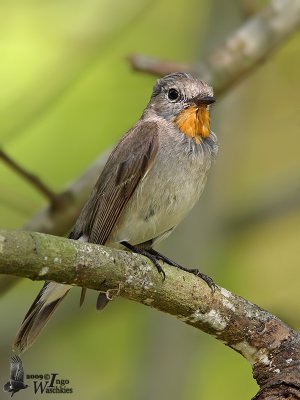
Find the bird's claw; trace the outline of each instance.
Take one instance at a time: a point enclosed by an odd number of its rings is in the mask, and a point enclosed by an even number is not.
[[[153,260],[153,262],[155,265],[158,271],[161,275],[162,276],[162,280],[164,283],[166,276],[166,275],[163,269],[160,264],[156,261],[154,262]]]
[[[216,289],[216,285],[213,280],[212,278],[205,274],[201,272],[197,269],[192,269],[189,271],[195,275],[195,276],[199,277],[204,281],[205,281],[207,285],[208,285],[212,292],[213,293],[214,293]]]

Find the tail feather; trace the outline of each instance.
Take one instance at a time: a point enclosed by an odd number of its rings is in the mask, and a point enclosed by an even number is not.
[[[71,288],[69,285],[58,284],[53,282],[46,282],[31,306],[26,315],[17,334],[14,344],[14,350],[20,354],[29,348],[34,342],[52,314]]]

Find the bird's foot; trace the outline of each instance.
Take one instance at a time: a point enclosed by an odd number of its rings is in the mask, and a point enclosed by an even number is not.
[[[216,284],[214,282],[212,278],[201,272],[197,269],[189,269],[184,267],[158,252],[152,248],[148,249],[142,249],[138,247],[132,245],[125,241],[122,241],[121,244],[130,250],[135,253],[140,254],[145,256],[152,261],[152,262],[156,267],[159,273],[162,274],[163,280],[165,280],[165,273],[158,260],[164,261],[163,262],[175,267],[186,272],[191,273],[205,281],[207,285],[208,285],[212,292],[214,292],[216,288]]]
[[[165,256],[153,249],[150,249],[149,252],[157,258],[155,259],[161,260],[166,263],[177,268],[186,272],[187,272],[191,273],[205,281],[211,290],[213,292],[214,292],[216,288],[216,284],[214,282],[212,278],[201,272],[197,269],[189,269],[184,267]]]
[[[132,245],[125,241],[120,242],[122,245],[132,251],[133,253],[140,254],[148,258],[154,264],[158,271],[162,276],[163,281],[164,281],[166,276],[164,271],[160,264],[159,264],[158,260],[162,259],[161,258],[156,256],[155,253],[152,253],[152,249],[150,250],[142,249],[138,247]]]
[[[188,272],[190,272],[198,277],[199,277],[204,281],[205,281],[207,285],[208,285],[212,292],[215,292],[216,286],[212,278],[205,274],[201,272],[197,269],[187,269]]]

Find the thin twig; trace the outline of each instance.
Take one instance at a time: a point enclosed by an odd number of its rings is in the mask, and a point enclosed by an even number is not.
[[[40,178],[29,172],[24,168],[22,167],[14,160],[9,156],[0,148],[0,159],[10,168],[19,175],[31,185],[45,197],[50,201],[51,206],[55,209],[60,208],[62,204],[60,196],[55,193],[50,189],[42,182]]]
[[[261,12],[257,17],[258,21],[255,25],[255,15],[251,20],[254,27],[249,29],[249,21],[239,29],[232,36],[238,38],[243,32],[252,33],[248,40],[254,41],[259,39],[259,36],[265,47],[261,47],[260,57],[254,58],[249,66],[249,73],[254,72],[261,61],[261,58],[265,58],[273,48],[279,47],[283,40],[298,27],[300,19],[300,2],[297,0],[278,0],[272,2],[272,6],[267,7],[269,18],[268,25],[264,28]],[[69,185],[65,192],[72,194],[72,200],[68,212],[57,210],[58,211],[50,214],[48,208],[43,209],[26,224],[25,229],[59,235],[65,233],[73,225],[91,190],[101,172],[107,158],[107,153],[103,156],[100,156],[77,180]],[[235,74],[239,76],[238,68],[228,75],[226,62],[219,65],[218,75],[212,74],[210,81],[212,86],[217,88],[220,95],[234,83],[233,76]],[[158,75],[165,74],[171,70],[190,71],[195,66],[185,63],[184,64],[166,63],[156,65],[156,60],[153,59],[153,73],[156,67],[159,68]],[[268,26],[273,24],[277,28],[276,33],[276,41],[272,40],[272,34],[268,41],[266,37]],[[241,56],[247,56],[247,47],[239,50]],[[227,46],[223,51],[228,51],[231,39],[226,40]],[[254,31],[257,25],[264,29],[258,32]],[[222,76],[223,85],[220,85],[219,76]],[[205,65],[210,63],[209,58],[204,63]],[[141,65],[143,71],[147,66]]]
[[[204,61],[197,65],[167,61],[141,55],[133,55],[129,57],[132,68],[136,70],[153,74],[160,76],[169,73],[177,71],[188,72],[192,72],[196,74],[206,81],[213,85],[215,91],[219,96],[239,82],[259,65],[267,60],[272,51],[277,48],[282,41],[288,39],[293,32],[300,26],[300,0],[272,0],[268,6],[248,20],[248,21],[227,38],[223,44],[209,54]]]
[[[160,76],[163,76],[167,74],[180,71],[183,72],[188,72],[192,73],[195,72],[195,66],[187,63],[182,63],[157,59],[157,58],[139,54],[132,54],[127,57],[127,59],[131,65],[134,70],[149,73]]]
[[[282,41],[295,31],[299,24],[300,18],[300,2],[296,0],[273,0],[270,6],[266,8],[269,19],[265,27],[262,12],[245,23],[233,36],[226,41],[224,46],[214,53],[216,64],[219,60],[219,65],[217,69],[213,69],[213,61],[210,56],[202,63],[203,78],[208,80],[220,95],[221,95],[235,83],[246,76],[245,67],[248,74],[255,71],[257,66],[268,56],[272,49],[279,48]],[[25,229],[60,235],[68,231],[75,221],[106,161],[107,155],[101,156],[82,175],[65,190],[64,194],[70,194],[68,202],[66,198],[64,209],[51,210],[47,207],[43,209],[26,224]],[[162,61],[152,58],[151,64],[148,59],[138,55],[138,58],[132,58],[133,66],[140,70],[160,75],[177,70],[190,71],[196,67],[186,63],[181,64]],[[233,46],[234,43],[239,43],[239,36],[246,36],[257,56],[248,60],[247,55],[251,56],[251,47],[247,50],[247,46]],[[242,67],[243,74],[240,69],[239,59],[243,60]],[[275,38],[273,34],[272,25],[276,31]],[[254,46],[261,42],[261,47]],[[255,30],[258,26],[260,30]],[[244,43],[240,39],[240,44]],[[207,65],[207,70],[203,69]]]

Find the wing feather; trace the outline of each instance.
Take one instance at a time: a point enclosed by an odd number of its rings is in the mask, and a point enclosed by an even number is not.
[[[122,211],[135,190],[139,183],[152,167],[158,148],[158,127],[156,122],[148,121],[141,121],[125,135],[111,154],[100,176],[90,197],[82,211],[69,237],[77,240],[81,235],[86,235],[89,242],[101,244],[105,244],[119,217]]]

